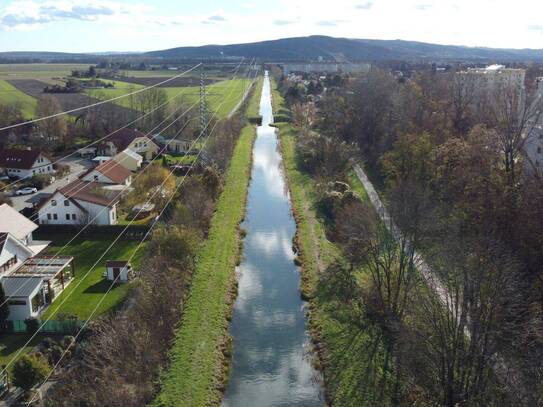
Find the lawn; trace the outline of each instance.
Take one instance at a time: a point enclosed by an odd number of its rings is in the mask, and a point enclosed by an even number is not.
[[[58,236],[54,235],[54,245],[48,249],[48,254],[70,255],[74,257],[76,277],[70,284],[46,311],[42,316],[43,320],[54,315],[59,312],[77,315],[81,319],[89,318],[93,310],[109,287],[110,283],[103,279],[102,275],[105,271],[105,261],[110,260],[128,260],[135,250],[139,242],[120,239],[115,244],[87,277],[83,277],[107,249],[116,236],[93,237],[84,239],[77,239],[62,250],[63,244],[69,240],[68,236]],[[121,284],[111,290],[94,315],[96,317],[113,309],[121,303],[126,297],[128,290],[128,284]],[[144,244],[131,262],[133,267],[137,269],[144,255]],[[68,299],[61,305],[65,298]]]
[[[235,277],[234,269],[239,255],[240,238],[238,227],[244,216],[247,191],[251,168],[252,148],[255,137],[255,130],[253,126],[248,126],[243,129],[232,158],[224,189],[218,201],[211,225],[207,242],[199,254],[190,292],[180,326],[177,331],[175,343],[169,353],[170,365],[161,378],[162,389],[153,405],[160,406],[184,406],[219,405],[221,396],[215,381],[224,379],[216,376],[225,373],[221,368],[224,358],[220,348],[228,334],[228,317],[231,311],[230,306]]]
[[[5,104],[20,103],[22,110],[24,118],[30,118],[34,117],[37,103],[36,99],[22,92],[4,80],[0,80],[0,103]]]
[[[218,111],[217,116],[223,118],[227,116],[240,100],[249,81],[245,79],[232,79],[218,82],[207,87],[209,108],[212,113],[217,109],[224,99],[224,102]],[[87,90],[84,93],[101,100],[105,100],[110,99],[127,94],[136,90],[144,88],[144,86],[120,81],[115,81],[115,89]],[[168,99],[179,97],[184,99],[189,103],[193,103],[199,100],[200,91],[200,87],[162,87],[166,92]],[[126,97],[115,101],[114,103],[130,108],[130,97]]]
[[[196,159],[198,155],[181,155],[177,156],[169,154],[163,154],[163,157],[165,157],[169,165],[189,165],[193,163]]]

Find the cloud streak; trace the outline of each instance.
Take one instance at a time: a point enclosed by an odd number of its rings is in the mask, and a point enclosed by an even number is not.
[[[361,4],[359,4],[355,5],[355,8],[359,10],[368,10],[372,9],[374,4],[372,1],[368,1],[368,2]]]

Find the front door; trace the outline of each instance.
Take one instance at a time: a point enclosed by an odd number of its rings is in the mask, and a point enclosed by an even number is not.
[[[115,267],[114,269],[113,267],[113,281],[118,282],[120,274],[120,268]]]

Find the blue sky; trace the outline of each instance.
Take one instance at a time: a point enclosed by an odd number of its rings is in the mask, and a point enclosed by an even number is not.
[[[316,0],[269,0],[265,1],[235,0],[221,1],[201,0],[192,1],[182,0],[0,0],[0,51],[61,51],[72,52],[143,51],[170,48],[176,46],[249,42],[286,37],[316,34],[355,38],[400,39],[459,45],[520,48],[543,48],[543,2],[532,0],[399,0],[338,0],[323,2]]]

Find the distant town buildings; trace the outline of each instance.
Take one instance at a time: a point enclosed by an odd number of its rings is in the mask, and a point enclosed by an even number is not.
[[[370,72],[371,64],[367,63],[341,63],[319,62],[311,62],[309,63],[287,63],[281,64],[284,75],[288,75],[292,73],[341,73],[345,74],[364,73]]]

